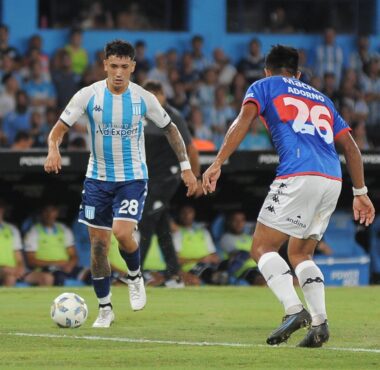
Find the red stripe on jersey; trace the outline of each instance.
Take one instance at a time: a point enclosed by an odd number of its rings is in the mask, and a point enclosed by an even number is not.
[[[349,127],[343,129],[334,136],[334,140],[335,140],[343,134],[347,132],[349,132],[353,130]]]
[[[315,172],[310,171],[308,172],[301,172],[285,175],[279,176],[274,179],[284,179],[292,177],[301,176],[309,176],[307,175],[314,176],[318,176],[342,182],[342,178],[332,176],[324,174],[325,173]]]
[[[330,116],[321,113],[320,117],[324,119],[328,122],[332,128],[334,123],[333,120],[333,113],[328,106],[320,102],[316,102],[310,99],[298,96],[299,95],[283,94],[276,97],[273,101],[274,105],[281,120],[284,123],[291,121],[293,122],[297,116],[299,112],[296,106],[291,104],[285,106],[284,98],[289,97],[301,101],[307,105],[309,113],[314,106],[322,106],[329,110]],[[311,122],[310,114],[307,118],[306,122]]]
[[[256,104],[258,109],[258,113],[260,116],[261,108],[260,104],[257,99],[253,98],[248,98],[243,101],[242,106],[246,104],[247,103],[252,102]]]

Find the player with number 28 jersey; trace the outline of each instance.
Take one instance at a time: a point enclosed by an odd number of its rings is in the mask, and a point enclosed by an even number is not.
[[[277,170],[277,178],[284,178],[297,175],[318,175],[333,179],[341,180],[341,165],[333,142],[339,135],[351,129],[336,110],[330,99],[312,87],[294,78],[281,76],[273,76],[258,81],[251,85],[246,94],[243,105],[251,101],[257,104],[259,114],[270,133],[275,147],[280,157],[280,164]]]

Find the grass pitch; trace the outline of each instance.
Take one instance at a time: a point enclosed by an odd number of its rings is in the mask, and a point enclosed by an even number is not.
[[[293,334],[288,343],[275,347],[266,346],[265,342],[267,335],[280,323],[283,313],[280,305],[268,289],[263,287],[206,287],[171,290],[163,288],[148,288],[148,304],[142,312],[132,312],[129,305],[127,287],[113,287],[113,299],[116,321],[110,329],[92,329],[91,325],[97,314],[97,304],[92,288],[32,288],[0,289],[0,369],[230,369],[380,369],[380,287],[350,288],[328,288],[326,293],[331,335],[329,343],[320,349],[301,349],[294,346],[305,336],[306,330],[301,330]],[[85,298],[89,308],[89,319],[80,329],[59,329],[50,318],[50,305],[54,298],[64,291],[73,291]]]

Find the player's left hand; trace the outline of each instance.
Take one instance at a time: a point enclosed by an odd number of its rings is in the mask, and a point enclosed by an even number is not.
[[[181,176],[184,183],[187,188],[187,194],[185,194],[189,197],[195,194],[197,189],[197,180],[195,176],[191,170],[189,169],[190,170],[186,170],[182,171]]]
[[[365,224],[365,226],[369,226],[373,221],[375,216],[375,209],[370,199],[367,195],[363,195],[359,196],[354,196],[353,206],[354,218],[355,220],[360,222],[360,224]]]
[[[203,175],[203,179],[202,184],[204,194],[211,193],[215,191],[217,181],[219,178],[221,174],[221,170],[220,165],[219,165],[214,162],[205,172]]]

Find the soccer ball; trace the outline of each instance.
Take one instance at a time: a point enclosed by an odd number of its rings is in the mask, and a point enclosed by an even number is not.
[[[64,293],[55,298],[51,306],[51,317],[56,324],[60,327],[65,328],[75,328],[80,326],[86,321],[88,314],[88,309],[86,304],[83,298],[78,295],[74,293]]]

